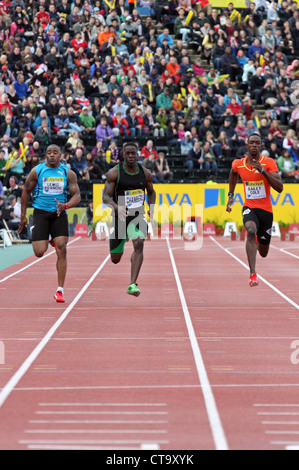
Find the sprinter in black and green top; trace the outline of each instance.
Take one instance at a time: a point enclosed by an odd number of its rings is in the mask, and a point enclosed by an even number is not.
[[[111,261],[115,264],[119,263],[123,255],[125,242],[131,238],[133,243],[134,251],[131,257],[131,283],[127,290],[127,293],[136,297],[140,295],[140,290],[137,286],[137,280],[143,261],[143,255],[144,241],[147,235],[147,222],[144,216],[145,214],[144,204],[145,200],[145,192],[147,192],[147,201],[152,213],[156,195],[153,186],[151,173],[140,165],[137,161],[137,146],[133,143],[128,143],[124,145],[124,161],[115,166],[108,172],[103,197],[103,202],[113,209],[113,223],[110,232],[110,247]]]

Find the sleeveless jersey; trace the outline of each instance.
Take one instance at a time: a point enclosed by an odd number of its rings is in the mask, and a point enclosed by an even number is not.
[[[247,164],[247,156],[246,158],[234,160],[232,164],[232,167],[235,172],[239,174],[242,180],[245,194],[245,201],[244,205],[253,209],[256,208],[262,209],[269,212],[273,212],[271,198],[271,186],[262,174]],[[272,158],[261,156],[259,161],[265,170],[270,173],[273,172],[278,172],[277,164]]]
[[[126,206],[128,209],[130,215],[135,215],[135,211],[144,213],[145,191],[147,182],[145,173],[143,169],[142,165],[137,163],[138,170],[135,174],[131,174],[126,171],[124,166],[124,162],[118,164],[118,178],[113,199],[118,204],[121,206]]]
[[[67,203],[67,186],[68,166],[62,164],[57,168],[47,167],[45,162],[36,166],[37,179],[37,183],[33,193],[33,207],[42,210],[49,212],[57,212],[57,204],[54,199],[62,203]]]

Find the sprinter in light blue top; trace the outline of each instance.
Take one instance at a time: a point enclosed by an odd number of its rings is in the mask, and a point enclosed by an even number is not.
[[[57,200],[63,204],[67,203],[67,196],[68,174],[69,169],[66,165],[60,164],[59,168],[54,168],[48,167],[46,161],[36,166],[37,182],[33,194],[33,207],[42,210],[49,212],[57,212]]]
[[[81,201],[80,191],[77,182],[77,177],[74,172],[60,162],[61,155],[60,148],[55,145],[50,145],[46,151],[45,161],[33,168],[27,177],[21,199],[21,220],[18,230],[20,234],[27,224],[26,212],[31,192],[33,195],[33,204],[34,210],[33,214],[32,235],[32,245],[34,253],[38,257],[42,257],[47,250],[49,243],[56,248],[57,259],[58,287],[54,296],[56,302],[65,302],[64,297],[64,284],[66,275],[67,261],[66,257],[68,238],[68,221],[66,210],[76,206]],[[67,203],[67,191],[69,191],[71,198]]]

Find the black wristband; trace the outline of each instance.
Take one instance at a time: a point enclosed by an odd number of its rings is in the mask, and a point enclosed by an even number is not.
[[[229,192],[228,195],[229,198],[233,198],[234,197],[234,193]]]

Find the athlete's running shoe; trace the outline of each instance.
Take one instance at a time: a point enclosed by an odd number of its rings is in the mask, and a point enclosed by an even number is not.
[[[258,280],[257,275],[258,274],[254,273],[250,276],[249,286],[252,287],[259,285],[259,281]]]
[[[133,283],[128,287],[127,292],[128,294],[137,297],[139,296],[141,292],[139,288],[138,289],[137,284]]]
[[[56,301],[57,302],[64,303],[65,301],[64,296],[63,298],[63,293],[61,291],[57,291],[54,296],[54,298]]]

